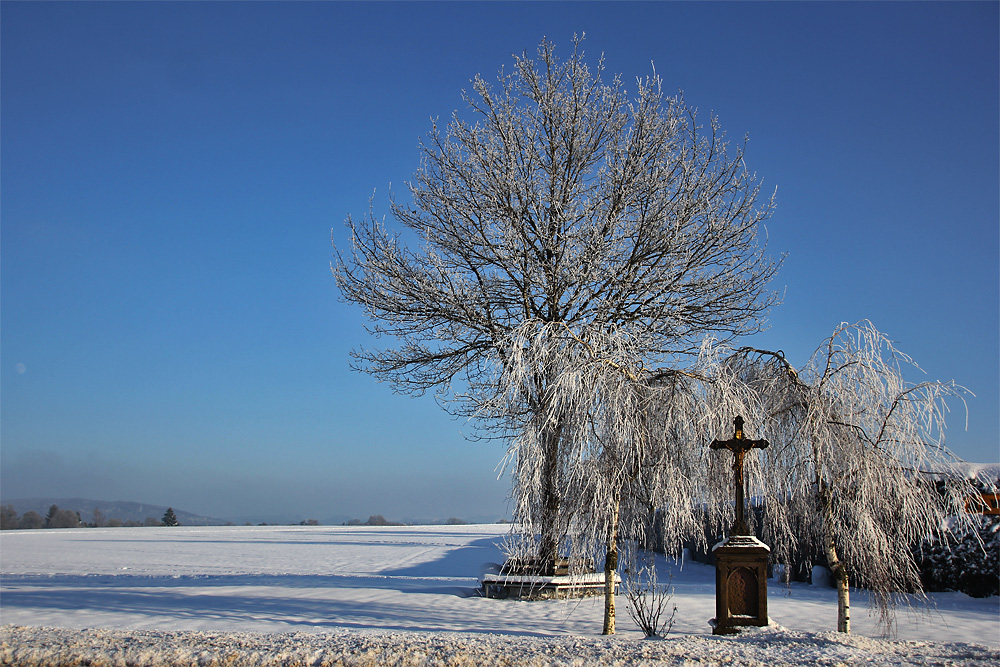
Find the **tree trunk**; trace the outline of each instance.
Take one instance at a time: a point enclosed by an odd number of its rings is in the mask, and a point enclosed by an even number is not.
[[[561,424],[549,429],[546,434],[544,466],[542,473],[542,502],[543,510],[539,552],[540,563],[543,568],[547,568],[550,564],[554,566],[559,554],[559,546],[562,536],[559,529],[560,521],[559,517],[561,501],[558,476],[559,470],[559,450],[561,434]]]
[[[605,579],[605,590],[604,621],[602,635],[608,635],[615,634],[615,595],[616,575],[618,567],[618,548],[617,539],[620,501],[616,500],[613,512],[612,521],[609,528],[604,571]]]
[[[837,626],[838,632],[850,634],[850,604],[849,581],[846,569],[839,558],[833,533],[833,524],[832,509],[829,496],[825,489],[821,489],[820,498],[824,518],[823,529],[826,556],[838,590],[838,622]]]
[[[826,554],[836,585],[838,593],[838,632],[850,634],[850,597],[848,576],[842,562],[840,561],[831,536],[826,532]]]
[[[848,577],[842,566],[838,567],[842,576],[837,577],[838,597],[838,631],[843,633],[850,634],[850,598]]]

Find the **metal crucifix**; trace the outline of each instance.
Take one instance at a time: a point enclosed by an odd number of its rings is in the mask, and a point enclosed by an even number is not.
[[[734,460],[733,464],[736,508],[736,519],[732,529],[732,535],[749,535],[749,529],[745,520],[744,499],[744,481],[743,466],[745,453],[754,448],[764,449],[769,445],[768,440],[749,440],[744,438],[743,428],[744,422],[742,416],[738,416],[734,419],[735,433],[731,440],[725,441],[714,440],[709,447],[714,450],[725,448],[734,453]]]

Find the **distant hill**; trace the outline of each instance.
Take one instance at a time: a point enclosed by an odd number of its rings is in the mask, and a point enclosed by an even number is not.
[[[28,499],[0,499],[0,504],[13,506],[19,517],[29,511],[34,511],[44,517],[48,514],[49,507],[54,504],[60,508],[78,512],[84,522],[93,522],[93,509],[100,509],[106,520],[115,519],[142,522],[148,517],[161,520],[168,507],[127,501],[107,501],[77,498],[30,498]],[[226,520],[201,516],[172,507],[180,525],[193,526],[224,525]]]

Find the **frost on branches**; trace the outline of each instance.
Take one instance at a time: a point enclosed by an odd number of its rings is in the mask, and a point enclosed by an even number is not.
[[[590,329],[578,334],[559,324],[529,323],[522,327],[516,354],[498,383],[510,403],[539,368],[551,379],[546,411],[533,412],[512,436],[508,460],[513,469],[515,511],[528,546],[553,514],[545,504],[545,437],[557,427],[561,456],[552,475],[562,492],[555,516],[569,553],[603,555],[607,573],[616,566],[621,539],[645,540],[655,514],[667,550],[676,550],[684,539],[702,535],[703,507],[714,526],[728,525],[732,520],[727,464],[707,451],[711,436],[726,432],[732,415],[739,414],[773,445],[747,461],[746,474],[751,495],[760,498],[764,507],[762,531],[777,558],[786,560],[821,549],[831,567],[838,587],[838,630],[850,632],[850,582],[869,590],[886,630],[890,630],[897,603],[923,597],[921,578],[910,549],[926,537],[940,535],[949,517],[952,524],[972,521],[963,505],[974,489],[964,477],[962,464],[944,446],[945,398],[962,398],[965,390],[951,382],[908,383],[902,373],[916,365],[868,322],[838,328],[803,368],[796,370],[778,353],[706,342],[696,362],[686,370],[655,371],[642,367],[634,339],[621,330]],[[614,631],[614,607],[610,589],[606,598],[605,631]],[[951,480],[937,489],[936,479]]]
[[[614,632],[614,580],[621,540],[642,540],[654,517],[669,548],[703,532],[703,513],[718,527],[732,522],[728,464],[707,451],[711,439],[728,433],[735,415],[743,415],[752,433],[773,443],[762,455],[747,458],[748,493],[765,500],[764,532],[779,556],[823,548],[840,586],[840,629],[849,630],[849,581],[872,589],[887,622],[899,595],[921,591],[909,547],[940,530],[944,516],[958,515],[965,491],[959,483],[937,496],[923,478],[928,471],[947,475],[956,463],[943,446],[944,398],[962,396],[962,388],[950,383],[907,384],[902,374],[913,363],[868,323],[838,329],[803,369],[795,370],[781,354],[732,346],[740,337],[757,332],[776,297],[766,286],[778,268],[757,240],[773,206],[744,164],[742,145],[729,146],[714,116],[703,125],[681,97],[665,96],[656,75],[635,81],[634,89],[587,66],[578,39],[568,59],[559,59],[552,44],[542,40],[535,59],[523,54],[493,82],[477,76],[463,96],[466,108],[442,127],[435,124],[421,147],[421,166],[408,185],[408,200],[391,200],[389,210],[397,228],[386,227],[372,211],[362,219],[349,218],[350,249],[337,249],[333,271],[344,299],[363,308],[374,336],[392,339],[387,346],[353,351],[356,366],[410,395],[432,391],[449,410],[478,418],[483,434],[510,442],[506,461],[512,474],[515,518],[524,532],[513,548],[545,562],[563,554],[591,554],[606,565],[605,632]]]
[[[558,59],[553,44],[542,40],[535,59],[523,54],[493,82],[477,76],[463,96],[466,108],[442,128],[435,124],[421,147],[421,166],[408,186],[409,201],[392,200],[389,209],[399,229],[388,229],[372,212],[362,220],[350,218],[351,248],[337,253],[333,269],[343,298],[364,308],[373,334],[395,338],[397,346],[354,350],[356,367],[391,383],[397,391],[416,394],[432,390],[450,410],[480,418],[486,433],[506,434],[525,422],[540,425],[531,475],[538,481],[541,559],[555,558],[573,512],[561,510],[563,475],[577,425],[566,422],[556,397],[558,379],[551,368],[514,369],[515,362],[544,356],[529,329],[552,327],[584,339],[596,331],[618,332],[636,354],[628,362],[667,367],[697,353],[706,334],[725,341],[760,330],[762,318],[777,298],[765,287],[777,268],[758,242],[759,224],[770,216],[773,206],[744,164],[742,145],[729,146],[714,116],[704,125],[681,97],[664,96],[657,76],[639,79],[630,91],[617,76],[606,82],[601,61],[592,72],[576,39],[568,60]],[[518,389],[497,402],[496,378],[511,371],[519,377]],[[402,231],[419,241],[413,248],[402,241]],[[631,459],[607,465],[621,465],[626,480]]]
[[[841,326],[818,349],[805,367],[795,371],[781,354],[742,348],[725,359],[725,374],[744,380],[760,397],[762,435],[773,444],[759,459],[769,471],[769,483],[762,486],[765,533],[779,559],[820,546],[830,566],[838,589],[838,631],[850,631],[849,583],[869,590],[887,631],[891,629],[894,607],[909,594],[923,595],[920,576],[910,550],[924,538],[941,534],[947,517],[964,524],[971,520],[963,505],[974,490],[962,475],[962,463],[944,447],[946,398],[962,399],[967,390],[951,382],[907,383],[903,371],[920,369],[869,322]],[[939,493],[933,481],[938,478],[950,480]]]
[[[519,424],[512,423],[507,461],[514,479],[514,513],[522,539],[513,543],[516,556],[525,557],[537,553],[547,527],[555,530],[564,553],[595,557],[605,564],[605,635],[615,632],[614,580],[617,572],[620,541],[643,538],[654,512],[660,511],[664,533],[676,544],[698,528],[697,500],[710,483],[697,443],[709,415],[697,416],[709,404],[700,397],[701,386],[690,372],[664,371],[652,375],[640,365],[641,353],[636,339],[619,330],[609,333],[601,327],[586,328],[577,333],[561,323],[528,322],[517,331],[506,372],[497,379],[502,390],[492,411],[514,410],[536,373],[542,372],[550,379],[543,409],[532,412]],[[558,438],[558,457],[551,463],[546,447],[552,438]],[[550,483],[554,484],[558,502],[550,505]]]

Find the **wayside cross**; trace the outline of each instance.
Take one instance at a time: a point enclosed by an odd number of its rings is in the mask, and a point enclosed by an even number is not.
[[[741,415],[734,418],[735,433],[733,438],[726,441],[714,440],[710,446],[712,450],[727,449],[734,454],[733,470],[734,474],[736,512],[736,520],[732,529],[732,535],[749,535],[749,529],[745,520],[744,499],[744,480],[743,467],[745,453],[754,448],[764,449],[770,444],[767,440],[745,440],[743,431],[744,421]]]

